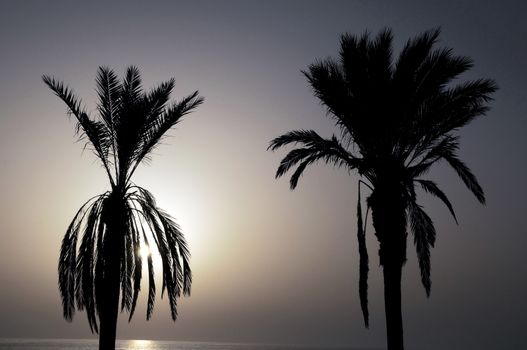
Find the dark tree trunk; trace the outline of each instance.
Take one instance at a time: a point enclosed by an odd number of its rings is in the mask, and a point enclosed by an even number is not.
[[[118,195],[112,194],[108,200],[108,204],[105,217],[107,231],[104,240],[104,252],[105,260],[102,286],[101,303],[99,309],[100,330],[99,337],[99,350],[115,350],[115,346],[117,325],[119,304],[120,286],[120,270],[122,246],[126,221],[126,214],[123,201]]]
[[[383,268],[385,309],[388,350],[404,350],[403,333],[403,327],[401,305],[401,285],[402,269],[406,259],[406,207],[402,192],[398,189],[397,184],[391,183],[384,186],[376,186],[375,190],[369,198],[369,203],[372,209],[372,215],[373,223],[380,246],[379,253],[380,263]]]
[[[387,343],[389,350],[404,350],[403,335],[403,329],[401,303],[401,282],[402,264],[387,264],[383,266],[384,284],[385,313],[386,317]]]
[[[119,272],[120,263],[119,260],[114,258],[109,260],[106,269],[103,284],[103,294],[102,296],[103,302],[100,309],[99,315],[100,323],[99,346],[99,350],[114,350],[115,346],[117,323],[118,316],[119,298],[120,287]]]

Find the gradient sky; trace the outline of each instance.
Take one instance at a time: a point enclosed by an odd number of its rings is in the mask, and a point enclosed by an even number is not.
[[[118,331],[118,338],[290,343],[383,347],[385,343],[384,308],[376,239],[369,228],[370,274],[370,330],[364,329],[358,298],[358,258],[355,232],[356,175],[321,165],[309,168],[295,192],[289,191],[287,179],[274,180],[274,171],[284,152],[266,152],[269,139],[291,129],[312,128],[327,137],[336,131],[299,71],[317,59],[337,54],[340,33],[376,32],[386,25],[394,29],[396,53],[408,38],[430,28],[442,26],[441,45],[454,48],[455,53],[473,57],[476,66],[463,78],[493,77],[500,85],[490,112],[463,130],[461,156],[477,175],[487,195],[488,206],[480,206],[449,168],[438,167],[433,174],[450,198],[460,219],[457,227],[442,204],[425,195],[419,196],[437,225],[438,239],[432,254],[432,294],[428,300],[421,286],[413,244],[409,239],[408,260],[403,276],[403,313],[407,346],[418,349],[527,349],[527,272],[526,187],[527,113],[527,34],[526,7],[523,1],[188,1],[99,2],[2,0],[0,12],[0,194],[0,337],[91,338],[85,315],[78,312],[72,324],[63,320],[57,285],[57,261],[61,238],[78,207],[87,199],[108,189],[105,174],[93,155],[76,142],[73,120],[68,120],[64,104],[41,82],[41,74],[54,75],[72,87],[92,111],[95,107],[94,76],[99,65],[108,65],[121,74],[131,63],[141,68],[146,88],[174,76],[176,80],[176,99],[198,88],[207,101],[185,120],[155,152],[152,163],[139,169],[134,182],[151,190],[162,207],[179,221],[191,246],[194,277],[192,296],[180,302],[180,320],[171,323],[166,300],[157,300],[153,319],[146,323],[144,301],[130,324],[122,317]]]

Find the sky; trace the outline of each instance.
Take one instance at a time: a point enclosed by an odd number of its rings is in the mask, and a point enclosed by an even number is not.
[[[174,99],[198,89],[206,102],[179,124],[153,156],[153,161],[136,172],[134,182],[152,191],[161,207],[174,216],[186,235],[192,253],[193,295],[180,301],[178,322],[170,321],[167,301],[157,299],[153,320],[145,321],[144,294],[131,324],[123,314],[118,327],[118,338],[277,343],[382,347],[385,343],[383,288],[377,254],[378,246],[371,226],[367,232],[370,257],[370,329],[364,329],[358,295],[358,262],[355,215],[357,174],[319,165],[308,168],[295,191],[290,191],[287,179],[274,180],[274,172],[284,152],[266,152],[269,140],[291,129],[313,129],[326,137],[337,131],[300,72],[317,59],[337,55],[341,33],[376,32],[385,27],[393,28],[395,53],[410,38],[423,31],[441,26],[440,46],[452,47],[455,53],[472,57],[476,66],[461,79],[492,78],[500,85],[490,112],[461,131],[461,157],[476,174],[486,193],[488,205],[480,206],[449,168],[439,166],[430,174],[450,197],[460,222],[456,225],[443,205],[420,192],[419,199],[431,215],[439,235],[432,253],[432,291],[429,299],[421,285],[412,240],[408,241],[408,260],[403,273],[403,315],[406,345],[415,349],[527,349],[524,333],[527,326],[527,265],[524,259],[527,246],[526,215],[527,88],[526,5],[521,1],[153,1],[2,1],[0,14],[0,243],[0,337],[67,338],[91,338],[85,315],[78,312],[71,324],[63,320],[57,281],[57,263],[61,239],[75,212],[87,199],[108,189],[106,175],[93,156],[74,135],[75,122],[67,117],[65,107],[40,80],[43,73],[67,82],[93,112],[96,105],[95,76],[98,66],[110,66],[121,75],[130,64],[140,67],[146,89],[175,76]]]

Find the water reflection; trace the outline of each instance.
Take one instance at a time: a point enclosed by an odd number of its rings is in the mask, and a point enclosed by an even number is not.
[[[149,340],[128,340],[130,341],[125,341],[122,343],[126,343],[124,348],[124,349],[129,350],[148,350],[155,349],[156,347],[153,341]]]

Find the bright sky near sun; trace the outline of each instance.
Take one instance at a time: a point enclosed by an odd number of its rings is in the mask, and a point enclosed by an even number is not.
[[[439,167],[432,175],[451,199],[460,222],[457,227],[442,204],[422,194],[420,198],[436,224],[439,239],[432,253],[432,294],[428,300],[420,284],[413,242],[408,240],[408,260],[403,277],[403,310],[407,343],[410,348],[445,349],[472,349],[527,348],[525,333],[527,322],[527,265],[524,260],[527,237],[524,225],[527,169],[525,164],[527,48],[526,5],[521,1],[172,1],[52,2],[3,0],[0,15],[0,171],[0,337],[91,337],[84,313],[77,313],[72,324],[63,320],[57,285],[57,261],[62,237],[72,217],[85,200],[108,189],[106,175],[92,154],[74,137],[74,121],[67,117],[64,104],[41,82],[41,74],[53,75],[73,88],[91,111],[95,112],[95,74],[99,65],[111,66],[121,75],[129,64],[140,67],[146,88],[175,76],[175,100],[197,89],[206,102],[180,124],[152,155],[152,161],[137,171],[133,181],[153,192],[160,207],[175,217],[190,244],[194,277],[192,296],[181,301],[177,323],[170,322],[167,301],[158,297],[151,322],[145,322],[145,293],[131,324],[121,317],[117,337],[125,339],[159,339],[383,346],[385,337],[381,276],[377,256],[378,245],[370,228],[367,234],[371,265],[370,298],[371,329],[364,330],[358,296],[358,259],[355,233],[356,175],[319,165],[308,169],[292,193],[286,179],[274,180],[274,173],[283,153],[265,151],[271,139],[290,129],[314,129],[326,137],[337,131],[313,95],[300,71],[319,58],[337,55],[340,33],[376,32],[386,26],[394,28],[395,55],[408,38],[430,28],[442,26],[440,46],[452,47],[456,53],[473,57],[476,66],[463,78],[494,78],[500,87],[488,114],[461,132],[461,157],[477,175],[487,194],[488,206],[481,207],[450,170]]]

